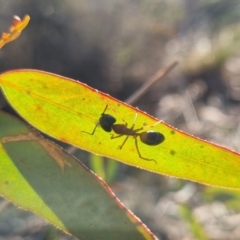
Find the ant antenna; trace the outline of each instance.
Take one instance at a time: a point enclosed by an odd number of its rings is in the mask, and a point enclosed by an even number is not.
[[[116,115],[120,116],[121,119],[123,123],[127,126],[127,123],[124,119],[116,110],[112,105],[108,103],[108,101],[99,93],[100,92],[96,90],[101,100],[105,102],[105,103],[110,109],[114,111]]]
[[[97,128],[100,123],[99,121],[98,121],[93,130],[92,133],[91,133],[84,131],[80,131],[86,133],[90,135],[94,135],[95,132]],[[103,115],[104,114],[108,107],[108,106],[107,104],[102,114],[100,115]]]

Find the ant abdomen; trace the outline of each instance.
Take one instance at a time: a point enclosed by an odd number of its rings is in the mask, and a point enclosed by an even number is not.
[[[164,135],[158,132],[154,131],[146,131],[148,132],[143,132],[139,134],[141,136],[139,136],[142,142],[148,145],[157,145],[163,142],[165,139]]]
[[[108,114],[102,114],[102,115],[99,120],[99,123],[103,130],[107,132],[111,132],[112,128],[112,127],[116,121],[116,119],[112,116]]]

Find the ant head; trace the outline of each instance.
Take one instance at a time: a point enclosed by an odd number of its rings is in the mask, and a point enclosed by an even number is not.
[[[112,127],[116,121],[116,119],[112,116],[108,114],[102,114],[102,115],[99,120],[99,123],[103,130],[107,132],[111,132],[112,128]]]
[[[163,142],[165,139],[164,135],[158,132],[154,131],[146,131],[148,132],[143,132],[140,134],[140,138],[142,142],[148,145],[157,145]]]

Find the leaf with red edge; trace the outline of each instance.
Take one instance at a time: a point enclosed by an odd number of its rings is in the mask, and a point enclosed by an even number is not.
[[[0,112],[0,194],[11,201],[15,204],[44,218],[60,229],[81,239],[101,239],[108,240],[137,239],[141,240],[152,239],[156,238],[145,225],[118,200],[106,183],[89,170],[80,162],[53,143],[44,139],[38,133],[10,115]]]
[[[143,169],[170,176],[187,179],[205,184],[231,188],[240,189],[240,155],[235,152],[208,142],[199,139],[189,135],[170,126],[163,122],[158,122],[158,120],[141,111],[115,99],[88,86],[74,80],[50,73],[33,70],[16,70],[3,73],[0,76],[0,85],[8,101],[23,118],[39,130],[59,140],[73,145],[91,152],[106,156]],[[82,131],[92,132],[107,104],[109,106],[106,113],[114,116],[119,124],[127,123],[130,128],[135,121],[135,129],[145,126],[142,131],[153,130],[162,133],[166,139],[161,144],[154,146],[150,146],[143,143],[138,139],[139,150],[142,156],[151,159],[155,161],[147,161],[140,158],[135,145],[135,140],[131,135],[121,150],[119,147],[124,141],[124,137],[120,137],[115,139],[111,139],[111,133],[106,132],[98,126],[93,136]]]

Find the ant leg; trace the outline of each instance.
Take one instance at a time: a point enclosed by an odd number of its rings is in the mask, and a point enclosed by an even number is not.
[[[156,160],[152,159],[145,158],[141,156],[138,145],[137,138],[135,138],[135,144],[139,157],[144,160],[149,161],[154,161],[155,163],[156,164],[157,164]]]
[[[129,135],[128,135],[123,142],[121,146],[120,146],[117,148],[122,149],[124,145],[129,137]]]
[[[133,129],[134,129],[136,121],[138,116],[137,111],[135,115],[135,116],[132,127],[130,128]]]
[[[118,138],[123,136],[125,135],[115,135],[115,137],[113,133],[111,136],[111,140],[112,139]]]
[[[129,137],[128,135],[123,142],[122,145],[119,146],[118,149],[122,149],[122,148]],[[115,135],[117,136],[112,135],[111,138],[112,139],[118,138],[123,136],[125,135]]]
[[[84,131],[80,131],[82,132],[90,135],[94,135],[95,132],[97,127],[99,124],[100,123],[97,123],[94,128],[92,133],[91,133]]]
[[[128,139],[130,135],[127,135],[125,139],[122,144],[123,145],[121,145],[117,148],[121,150]],[[116,136],[112,135],[111,138],[112,139],[121,137],[127,134],[121,134],[123,135],[118,135]],[[131,129],[134,129],[135,124],[137,117],[137,112],[136,114],[133,125],[132,125]],[[127,123],[125,123],[126,125],[127,128]]]
[[[91,133],[84,131],[80,131],[83,132],[90,135],[94,135],[95,132],[98,125],[99,125],[99,121],[95,126],[95,128],[94,128],[92,133]],[[107,109],[108,107],[108,106],[107,104],[102,114],[103,115]]]
[[[135,132],[138,132],[146,128],[152,128],[161,123],[162,122],[164,121],[161,120],[151,125],[144,126],[140,128],[135,130]]]
[[[135,125],[138,115],[138,113],[136,112],[134,120],[133,125]]]

